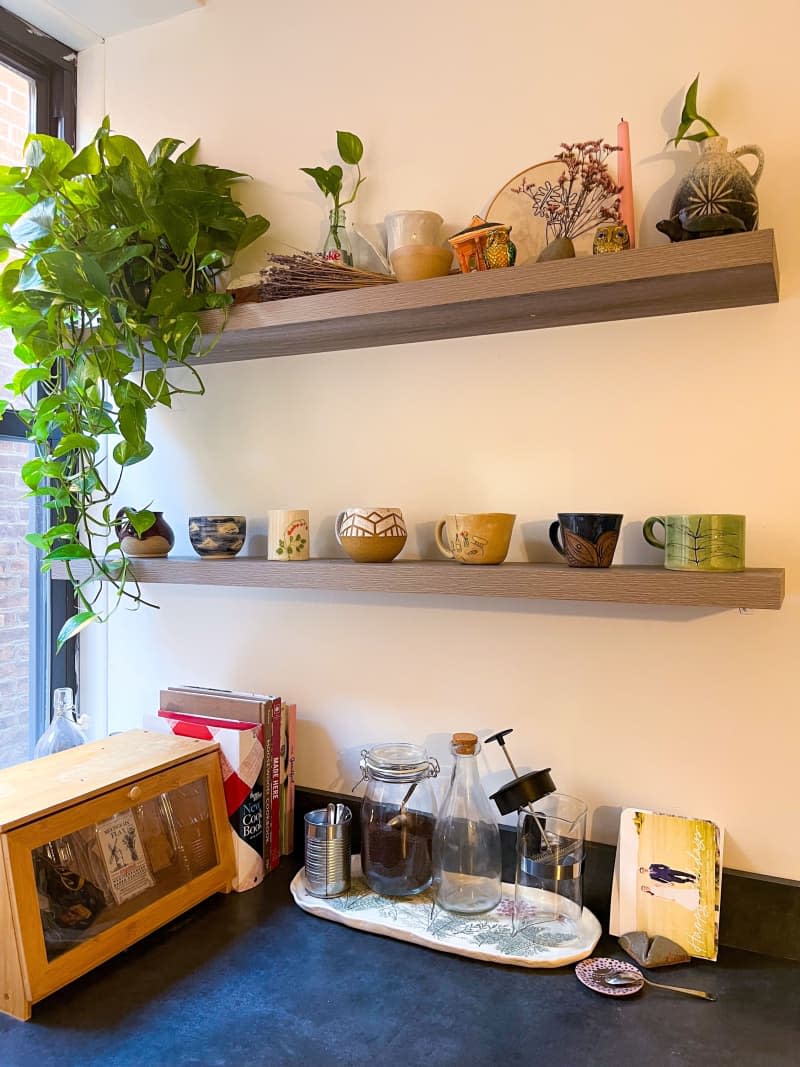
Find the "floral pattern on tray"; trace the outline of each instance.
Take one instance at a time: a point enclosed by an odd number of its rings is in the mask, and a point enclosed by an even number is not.
[[[422,945],[441,951],[507,964],[529,967],[551,968],[577,962],[591,954],[601,935],[600,924],[592,913],[585,907],[576,933],[560,929],[554,924],[530,925],[517,932],[512,929],[514,885],[504,883],[502,901],[492,912],[474,917],[459,916],[437,906],[432,889],[415,897],[391,898],[380,896],[369,888],[361,876],[359,858],[353,856],[351,889],[340,897],[320,898],[312,896],[306,889],[304,868],[292,880],[291,891],[297,906],[315,915],[359,929]]]

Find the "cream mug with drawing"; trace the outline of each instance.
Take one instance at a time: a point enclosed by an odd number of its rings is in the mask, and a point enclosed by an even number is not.
[[[508,513],[450,514],[436,524],[435,533],[436,544],[444,555],[465,564],[498,564],[503,562],[508,552],[512,530],[516,516]],[[442,536],[446,529],[448,545]]]
[[[291,562],[309,560],[309,511],[305,509],[273,509],[268,512],[268,560]]]

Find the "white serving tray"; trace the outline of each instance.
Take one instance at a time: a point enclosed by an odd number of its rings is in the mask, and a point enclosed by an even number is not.
[[[382,897],[371,890],[361,876],[360,859],[355,855],[352,859],[352,879],[350,892],[334,898],[317,898],[307,892],[304,867],[294,877],[290,889],[297,905],[311,914],[358,929],[421,945],[436,950],[498,963],[534,968],[556,968],[580,961],[591,954],[601,935],[600,923],[588,909],[584,908],[575,934],[558,928],[557,924],[527,926],[515,935],[511,922],[515,886],[504,882],[501,902],[493,912],[469,918],[453,914],[437,906],[431,889],[415,897],[401,898]]]

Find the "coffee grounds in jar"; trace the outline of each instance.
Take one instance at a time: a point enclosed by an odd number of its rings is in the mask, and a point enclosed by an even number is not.
[[[362,872],[370,888],[381,895],[392,896],[414,895],[423,891],[430,885],[432,877],[432,839],[435,821],[430,814],[406,810],[399,814],[397,806],[371,805],[365,802],[366,808],[362,812]]]

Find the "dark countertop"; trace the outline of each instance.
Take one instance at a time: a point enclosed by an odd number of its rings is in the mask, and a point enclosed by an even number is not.
[[[262,886],[245,894],[216,897],[33,1008],[32,1022],[22,1023],[0,1014],[0,1063],[5,1067],[278,1067],[285,1065],[373,1067],[546,1065],[550,1067],[628,1067],[657,1064],[797,1067],[800,1060],[800,964],[723,948],[717,964],[696,962],[651,973],[655,980],[695,986],[719,994],[716,1004],[649,989],[636,996],[619,1000],[595,994],[578,983],[571,966],[551,972],[500,966],[452,956],[351,929],[304,913],[293,903],[287,888],[296,865],[287,860]],[[599,944],[595,954],[624,957],[613,938]]]

